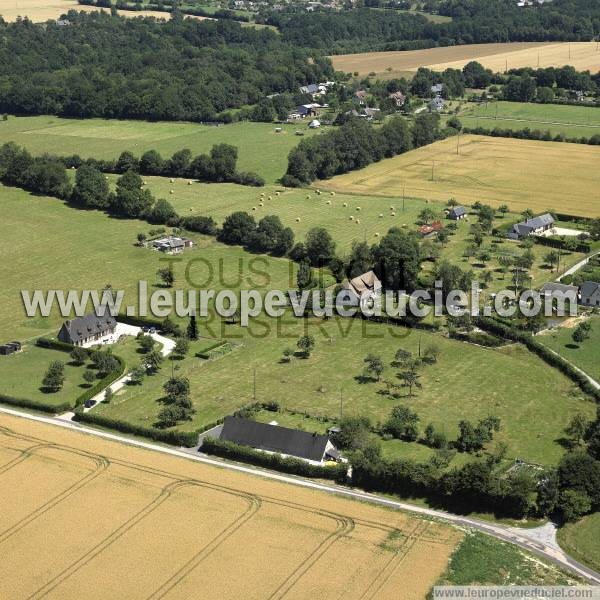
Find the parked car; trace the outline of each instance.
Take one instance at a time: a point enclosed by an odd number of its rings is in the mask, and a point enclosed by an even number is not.
[[[96,401],[92,399],[90,399],[85,401],[84,406],[85,408],[89,408],[93,407],[96,403]]]

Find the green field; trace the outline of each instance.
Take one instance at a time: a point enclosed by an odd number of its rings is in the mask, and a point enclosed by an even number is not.
[[[37,156],[45,152],[62,155],[78,154],[83,157],[93,157],[101,159],[116,159],[122,151],[128,150],[139,156],[147,150],[154,149],[160,152],[165,159],[177,151],[187,147],[195,154],[209,151],[214,144],[226,142],[239,148],[238,170],[258,172],[267,182],[273,183],[283,175],[287,167],[287,155],[301,138],[294,134],[299,129],[307,135],[315,135],[314,131],[308,129],[306,122],[289,125],[277,125],[283,129],[279,134],[275,132],[276,124],[243,122],[218,127],[184,122],[164,122],[128,121],[93,119],[63,119],[51,116],[29,117],[11,117],[6,121],[0,121],[0,144],[10,141],[20,144]]]
[[[570,523],[558,530],[558,540],[562,548],[572,556],[596,570],[600,570],[600,545],[598,542],[600,535],[600,512],[596,512],[583,518],[575,523]]]
[[[568,137],[589,137],[600,134],[600,107],[593,107],[566,105],[544,104],[499,101],[482,104],[467,104],[466,108],[460,113],[460,118],[465,126],[472,127],[482,127],[492,129],[496,127],[507,129],[518,130],[528,128],[534,130],[549,131],[554,135],[562,133]]]
[[[589,318],[589,321],[592,327],[590,337],[580,344],[575,343],[572,338],[574,327],[564,327],[546,332],[539,338],[542,342],[568,360],[583,370],[596,380],[600,380],[600,316],[596,315]]]

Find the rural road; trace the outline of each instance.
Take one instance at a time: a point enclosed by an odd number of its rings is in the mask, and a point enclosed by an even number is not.
[[[558,125],[591,128],[600,128],[600,125],[590,124],[583,124],[562,122],[538,120],[518,118],[504,117],[465,115],[460,115],[459,118],[477,119],[499,121],[509,121],[523,123],[531,123],[547,125]]]
[[[214,466],[337,495],[384,506],[432,518],[440,519],[458,526],[468,527],[492,536],[498,539],[518,546],[573,572],[595,585],[600,585],[600,574],[570,557],[557,545],[553,524],[533,529],[522,529],[484,521],[439,510],[422,507],[353,489],[331,484],[326,484],[213,458],[199,453],[191,453],[181,449],[171,448],[127,438],[116,434],[90,428],[75,422],[31,414],[11,409],[0,407],[0,412],[17,417],[61,427],[86,435],[90,435],[165,454]]]
[[[575,273],[584,266],[594,257],[600,255],[600,252],[596,252],[591,254],[581,261],[571,267],[556,279],[556,282],[560,282],[563,277],[574,274]]]

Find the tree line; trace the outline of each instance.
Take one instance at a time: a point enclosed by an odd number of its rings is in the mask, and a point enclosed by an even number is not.
[[[418,147],[432,143],[444,136],[439,126],[439,116],[435,114],[425,114],[416,117],[410,128],[405,118],[397,117],[388,120],[381,127],[376,129],[364,119],[350,117],[337,129],[328,131],[319,136],[304,139],[289,153],[287,170],[282,180],[283,185],[294,187],[305,185],[317,179],[326,179],[339,174],[362,168],[374,162],[401,154]]]

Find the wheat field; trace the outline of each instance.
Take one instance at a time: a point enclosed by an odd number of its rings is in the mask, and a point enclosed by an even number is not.
[[[441,72],[447,68],[461,69],[469,62],[474,60],[495,72],[503,72],[508,69],[527,67],[561,67],[565,65],[571,65],[580,70],[600,71],[600,50],[597,42],[550,43],[536,42],[512,42],[512,43],[478,44],[435,48],[409,51],[371,52],[356,54],[339,55],[330,57],[336,70],[364,75],[374,73],[388,77],[415,72],[420,66]]]
[[[410,517],[405,514],[160,454],[1,414],[0,419],[0,542],[3,546],[3,576],[0,580],[0,598],[117,598],[140,599],[208,597],[215,598],[397,598],[401,588],[403,598],[422,598],[445,571],[450,555],[462,537],[462,532],[445,525]]]
[[[443,201],[453,198],[463,205],[479,201],[496,207],[506,203],[514,213],[530,208],[536,213],[551,209],[563,213],[585,217],[600,217],[600,147],[584,145],[533,141],[470,135],[446,139],[350,173],[319,183],[320,187],[341,192],[390,197],[401,196],[404,189],[407,196]]]

